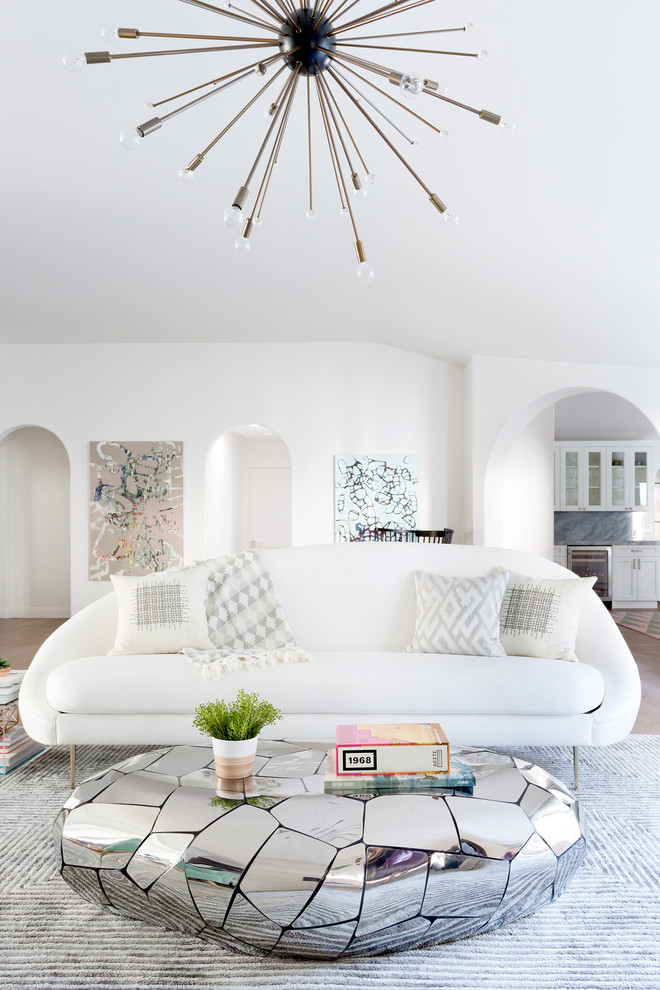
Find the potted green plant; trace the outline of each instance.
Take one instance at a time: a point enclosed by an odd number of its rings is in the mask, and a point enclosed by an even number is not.
[[[10,662],[5,659],[0,659],[0,677],[11,673],[11,669]]]
[[[216,773],[218,777],[226,779],[246,778],[252,774],[259,732],[267,725],[277,722],[282,716],[281,711],[268,702],[259,698],[256,693],[248,693],[241,688],[233,701],[227,702],[223,699],[201,704],[196,708],[193,724],[202,734],[210,736],[212,740]]]

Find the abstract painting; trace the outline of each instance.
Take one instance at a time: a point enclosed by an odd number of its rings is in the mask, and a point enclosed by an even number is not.
[[[416,529],[419,489],[419,458],[414,455],[389,455],[380,457],[365,455],[336,455],[335,460],[335,542],[360,541],[370,537],[369,531],[375,528],[404,529]]]
[[[90,580],[109,580],[110,574],[142,575],[183,564],[183,442],[133,442],[101,441],[90,443]]]

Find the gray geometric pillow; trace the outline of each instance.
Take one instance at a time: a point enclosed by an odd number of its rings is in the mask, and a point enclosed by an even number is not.
[[[500,641],[500,611],[510,572],[469,578],[438,575],[415,571],[414,575],[417,597],[417,610],[416,625],[412,643],[406,648],[406,652],[413,652],[476,656],[505,656],[506,652]]]

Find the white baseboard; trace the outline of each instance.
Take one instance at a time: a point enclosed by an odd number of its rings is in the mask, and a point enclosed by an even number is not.
[[[20,608],[16,608],[0,609],[0,618],[6,619],[13,618],[23,618],[34,619],[38,618],[59,619],[68,619],[71,615],[70,609],[66,609],[55,607],[36,607]]]

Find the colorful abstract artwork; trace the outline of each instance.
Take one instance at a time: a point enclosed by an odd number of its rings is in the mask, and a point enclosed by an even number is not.
[[[183,444],[179,442],[133,442],[101,441],[90,443],[90,580],[109,580],[111,574],[143,575],[183,564]]]
[[[335,542],[359,541],[369,537],[369,531],[375,528],[404,529],[416,529],[419,489],[419,458],[414,455],[389,455],[380,457],[365,455],[336,455],[335,460]]]

